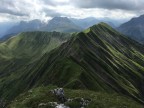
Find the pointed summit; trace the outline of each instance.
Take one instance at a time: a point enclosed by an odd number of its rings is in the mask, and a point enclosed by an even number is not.
[[[96,35],[97,37],[102,39],[103,41],[103,37],[106,41],[112,40],[110,41],[113,42],[117,40],[115,39],[118,35],[122,35],[120,33],[106,23],[102,22],[101,23],[94,25],[91,27],[85,30],[84,29],[84,33],[95,33],[93,35],[97,34]]]
[[[71,22],[71,20],[70,20],[66,17],[55,17],[51,20],[49,21],[64,21]]]
[[[97,25],[105,26],[109,26],[110,27],[107,23],[103,22],[101,22]]]
[[[111,27],[111,26],[106,23],[102,22],[101,22],[97,24],[96,24],[85,30],[83,31],[86,33],[88,33],[88,31],[93,30],[94,31],[98,30],[98,32],[100,32],[104,31],[105,32],[104,30],[109,30],[117,32],[116,30]]]

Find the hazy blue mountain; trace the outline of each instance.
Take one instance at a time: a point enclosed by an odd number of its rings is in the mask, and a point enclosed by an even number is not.
[[[35,31],[50,31],[48,32],[52,31],[65,32],[77,32],[82,30],[82,28],[72,22],[72,21],[65,17],[55,17],[48,22],[42,22],[42,21],[37,19],[29,21],[22,21],[16,25],[10,27],[8,28],[10,29],[6,30],[1,29],[0,31],[1,35],[0,36],[3,38],[0,40],[4,40],[12,36],[14,35],[12,34],[17,34],[22,32]],[[3,28],[3,26],[1,27],[0,25],[0,28]],[[6,33],[3,33],[4,32]]]
[[[8,33],[6,33],[8,29],[9,29],[15,25],[16,25],[16,22],[0,22],[0,38],[5,35]]]
[[[51,19],[45,27],[41,28],[42,31],[50,31],[65,32],[77,32],[82,30],[82,28],[75,24],[70,20],[66,17],[53,17],[55,18]]]
[[[114,28],[118,25],[114,23],[116,22],[115,21],[108,19],[97,19],[93,17],[87,17],[89,18],[80,19],[70,18],[70,20],[71,20],[76,24],[83,28],[84,29],[88,28],[92,26],[101,22],[104,22],[108,24]]]
[[[118,27],[122,24],[128,21],[128,19],[114,19],[106,17],[102,18],[99,19],[103,22],[105,22],[112,26],[112,25],[108,23],[112,23],[115,27]]]
[[[0,42],[2,42],[12,37],[13,36],[14,36],[18,33],[13,33],[4,35],[0,38]]]
[[[118,27],[118,30],[124,34],[129,36],[131,38],[141,43],[144,43],[144,15],[141,15],[141,16],[134,18],[133,18],[129,21],[123,24]]]
[[[87,17],[89,18],[80,19],[70,18],[70,20],[74,22],[74,23],[78,25],[84,29],[85,29],[91,26],[100,22],[100,20],[95,19],[97,18],[91,17]]]
[[[11,28],[7,31],[7,34],[17,33],[31,31],[37,31],[42,27],[44,23],[43,24],[40,20],[36,19],[35,20],[27,21],[22,21],[17,25]]]
[[[48,22],[44,22],[38,19],[27,21],[22,21],[14,25],[15,24],[6,25],[2,24],[0,27],[0,37],[3,37],[3,39],[7,39],[9,37],[14,36],[11,34],[17,34],[21,32],[34,31],[49,31],[66,32],[78,32],[90,27],[91,26],[97,24],[101,22],[104,22],[108,24],[114,28],[118,25],[115,20],[112,20],[108,18],[105,18],[97,19],[93,17],[83,18],[85,19],[79,19],[63,17],[55,17],[53,18],[49,21]]]

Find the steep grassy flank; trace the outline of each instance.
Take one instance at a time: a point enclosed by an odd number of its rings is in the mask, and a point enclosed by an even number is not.
[[[135,102],[132,100],[117,94],[109,94],[101,92],[94,92],[86,90],[78,90],[64,89],[65,91],[65,96],[68,98],[74,99],[75,98],[79,99],[80,98],[92,99],[92,100],[86,108],[143,108],[143,106],[136,102]],[[9,108],[39,108],[37,107],[44,108],[55,108],[48,105],[49,102],[57,102],[59,103],[58,99],[49,91],[52,90],[57,87],[37,87],[39,88],[35,88],[23,94],[22,94],[13,101],[9,106]],[[68,106],[72,106],[69,108],[80,108],[76,100],[75,102],[68,102],[64,103]],[[48,104],[44,106],[46,107],[40,107],[40,104]]]
[[[58,46],[64,42],[68,39],[70,38],[70,34],[55,32],[23,32],[25,33],[21,33],[16,36],[9,39],[4,42],[0,43],[0,52],[1,58],[11,58],[15,57],[16,58],[20,58],[37,57],[42,55],[50,51]]]

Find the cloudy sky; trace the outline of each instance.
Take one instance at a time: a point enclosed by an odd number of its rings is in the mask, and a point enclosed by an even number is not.
[[[144,0],[0,0],[0,22],[13,21],[27,20],[38,19],[45,20],[45,21],[55,16],[62,16],[78,18],[93,17],[100,18],[104,18],[106,17],[114,19],[129,19],[133,17],[138,16],[142,14],[144,14],[144,8],[143,3],[144,5]]]

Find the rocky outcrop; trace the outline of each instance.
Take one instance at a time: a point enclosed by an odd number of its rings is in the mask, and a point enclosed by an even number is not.
[[[80,97],[70,98],[66,97],[64,93],[64,89],[62,88],[57,88],[50,91],[50,92],[55,95],[58,100],[58,102],[52,102],[44,103],[40,103],[38,106],[38,108],[48,107],[53,108],[75,108],[73,107],[80,108],[84,108],[89,105],[89,104],[91,101],[91,99],[79,98]]]
[[[7,102],[4,100],[0,99],[0,108],[6,108]]]

